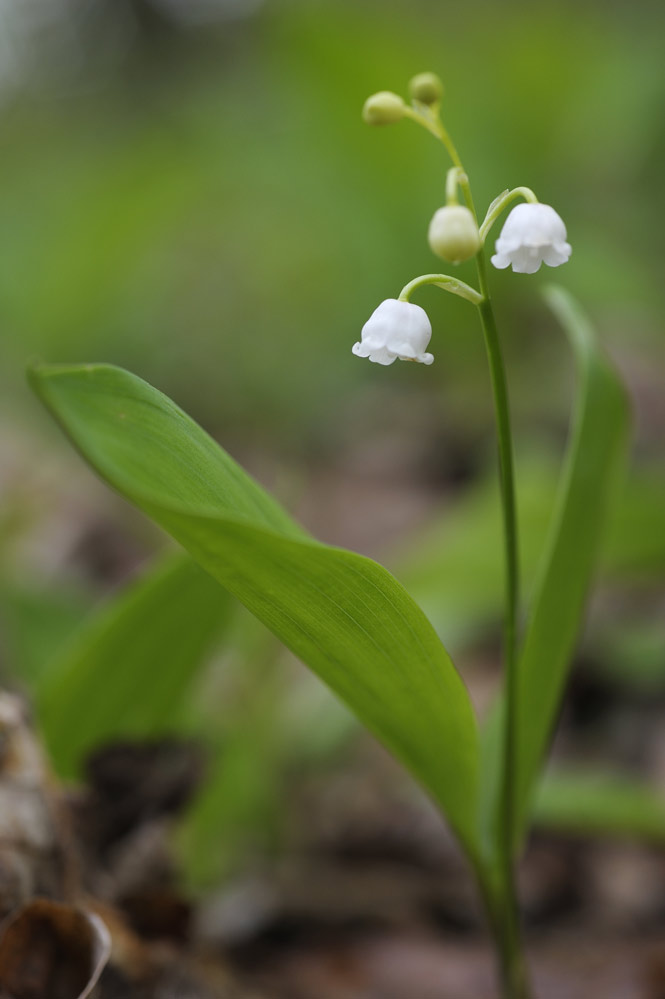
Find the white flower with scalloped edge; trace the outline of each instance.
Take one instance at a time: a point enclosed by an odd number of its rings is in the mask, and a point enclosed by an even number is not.
[[[363,327],[361,333],[361,341],[354,344],[352,350],[355,355],[362,357],[368,357],[370,361],[384,365],[390,365],[397,359],[415,361],[430,365],[434,359],[433,355],[424,351],[432,337],[432,328],[426,312],[420,307],[411,303],[394,299],[387,299],[380,304]]]
[[[513,272],[530,274],[538,271],[542,262],[554,268],[568,261],[573,250],[566,240],[567,234],[565,224],[557,213],[551,206],[538,203],[521,203],[514,207],[508,216],[495,246],[496,253],[491,259],[492,264],[500,270],[512,265]]]

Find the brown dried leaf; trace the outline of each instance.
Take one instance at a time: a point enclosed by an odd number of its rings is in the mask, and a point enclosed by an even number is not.
[[[11,915],[0,930],[0,996],[15,999],[85,999],[93,989],[110,955],[111,939],[107,928],[99,917],[74,907],[44,899],[34,899]]]

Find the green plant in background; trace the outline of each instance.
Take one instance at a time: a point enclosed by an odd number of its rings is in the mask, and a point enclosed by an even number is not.
[[[33,387],[85,458],[115,488],[167,530],[216,579],[333,689],[421,782],[444,812],[475,874],[499,954],[504,996],[523,999],[529,992],[522,954],[513,870],[527,830],[535,786],[559,706],[579,626],[617,463],[623,451],[627,418],[625,397],[615,372],[600,350],[592,330],[566,292],[550,288],[546,297],[570,338],[579,374],[580,392],[555,510],[535,592],[520,633],[517,529],[512,446],[506,379],[485,269],[483,246],[493,222],[519,196],[526,200],[512,209],[497,242],[493,265],[527,273],[566,262],[570,254],[562,219],[525,187],[504,192],[490,205],[484,222],[478,225],[468,178],[438,113],[442,91],[438,78],[424,73],[412,81],[412,105],[391,93],[376,94],[365,104],[365,120],[379,125],[410,117],[442,141],[453,162],[446,181],[447,202],[433,217],[428,238],[435,253],[453,263],[475,258],[479,289],[446,274],[424,275],[406,284],[399,297],[382,303],[365,326],[353,352],[386,366],[398,358],[430,364],[431,325],[424,311],[408,300],[417,289],[431,283],[465,299],[478,309],[487,347],[496,409],[505,547],[504,685],[497,704],[480,732],[465,686],[429,621],[404,589],[385,569],[361,555],[315,542],[173,402],[133,374],[107,365],[34,367],[29,374]],[[183,659],[175,657],[170,697],[182,689]],[[163,577],[166,588],[190,569],[180,565]],[[214,598],[202,613],[208,629],[215,615]]]

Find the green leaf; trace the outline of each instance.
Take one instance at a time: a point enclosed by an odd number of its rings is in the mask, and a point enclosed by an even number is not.
[[[476,722],[466,689],[430,623],[401,585],[383,567],[361,556],[314,542],[190,419],[166,397],[135,376],[111,366],[41,367],[29,373],[33,386],[87,460],[112,485],[171,533],[210,573],[279,637],[297,656],[310,666],[423,783],[441,806],[468,853],[475,856],[478,757]]]
[[[584,771],[576,772],[554,771],[544,777],[537,789],[532,814],[533,821],[538,826],[577,834],[618,836],[641,839],[665,845],[665,798],[649,785],[621,774]]]
[[[546,300],[564,328],[571,343],[579,373],[580,387],[555,513],[526,630],[519,665],[516,764],[516,835],[522,836],[534,785],[555,724],[583,616],[586,600],[620,460],[624,456],[628,419],[626,396],[615,369],[601,351],[593,329],[573,299],[562,289],[553,286],[546,290]]]
[[[64,652],[52,663],[36,692],[38,715],[55,768],[62,776],[74,777],[85,752],[107,740],[121,736],[145,737],[168,733],[178,726],[185,695],[228,615],[229,599],[212,578],[186,556],[176,555],[149,571],[103,605],[76,635]]]

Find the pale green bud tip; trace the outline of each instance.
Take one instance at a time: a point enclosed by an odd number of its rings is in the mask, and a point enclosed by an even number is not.
[[[409,92],[412,99],[426,105],[430,105],[438,102],[442,99],[444,91],[443,85],[440,79],[436,74],[429,72],[425,72],[417,75],[412,78],[409,84]]]
[[[477,254],[481,246],[480,236],[477,224],[470,210],[463,206],[453,205],[440,208],[434,215],[430,223],[428,234],[428,240],[430,247],[435,254],[444,260],[451,263],[458,263],[468,260]]]
[[[370,96],[366,101],[363,108],[362,117],[367,124],[374,125],[390,124],[399,121],[404,115],[405,103],[399,95],[387,91],[383,91]]]

